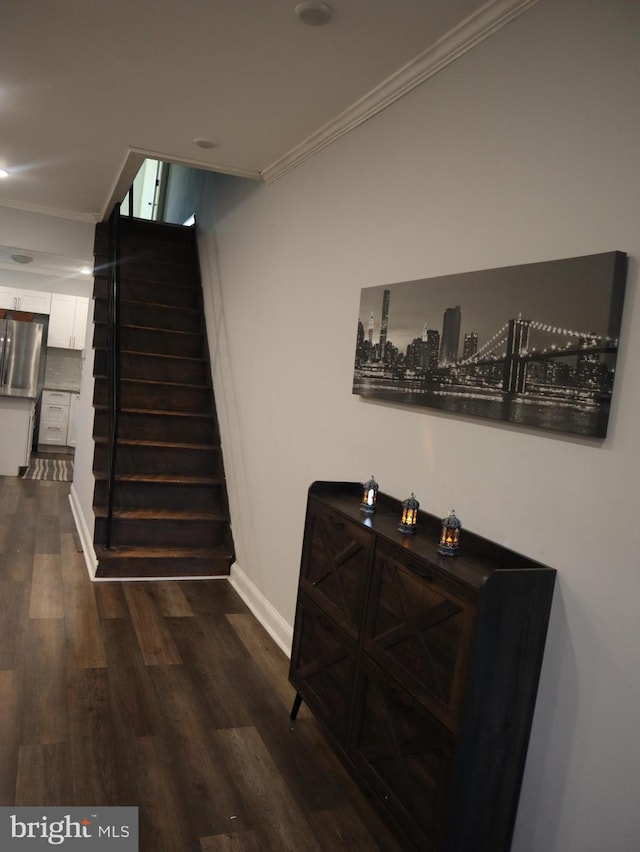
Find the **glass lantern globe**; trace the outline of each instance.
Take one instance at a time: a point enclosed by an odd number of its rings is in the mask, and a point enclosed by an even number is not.
[[[459,551],[459,540],[461,527],[461,523],[452,509],[448,516],[442,520],[442,525],[440,541],[438,545],[438,550],[442,555],[455,556]]]
[[[410,497],[403,501],[402,506],[402,512],[398,530],[407,534],[415,534],[416,531],[419,505],[413,491]]]
[[[376,509],[378,488],[380,488],[372,475],[370,480],[363,484],[363,494],[360,506],[361,511],[370,514],[374,513]]]

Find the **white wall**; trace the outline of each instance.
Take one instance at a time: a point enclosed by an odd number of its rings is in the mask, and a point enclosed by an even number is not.
[[[90,306],[89,321],[86,334],[82,366],[80,396],[77,414],[77,441],[74,456],[74,475],[70,493],[71,507],[80,538],[89,575],[94,578],[97,562],[93,545],[93,535],[95,520],[93,509],[93,494],[95,482],[93,471],[93,460],[95,448],[93,437],[94,410],[93,405],[94,382],[93,373],[94,362],[93,337],[93,301]]]
[[[634,0],[546,0],[387,110],[269,187],[224,177],[210,180],[208,202],[199,213],[216,389],[240,573],[290,627],[293,619],[307,486],[315,479],[363,480],[374,473],[383,490],[401,499],[414,490],[425,510],[444,514],[454,505],[465,526],[559,569],[545,662],[513,848],[518,852],[627,852],[640,848],[639,768],[640,764],[640,618],[640,528],[636,516],[640,450],[636,436],[640,407],[640,309],[636,296],[640,250],[640,5]],[[613,250],[626,251],[631,256],[614,402],[607,440],[597,442],[364,401],[350,393],[360,288],[384,283]]]
[[[95,223],[73,220],[0,205],[0,243],[4,246],[16,247],[29,251],[92,261]],[[90,296],[94,280],[88,276],[66,275],[62,273],[40,274],[33,272],[33,267],[17,267],[10,269],[0,269],[0,283],[4,285],[81,296]]]
[[[95,223],[69,219],[8,207],[0,206],[0,232],[2,245],[15,246],[40,252],[46,252],[78,258],[92,258]]]

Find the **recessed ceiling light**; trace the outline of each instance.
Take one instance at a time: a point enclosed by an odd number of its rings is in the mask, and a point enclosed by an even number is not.
[[[5,169],[0,169],[0,179],[7,178],[9,177],[9,171]]]
[[[15,262],[21,264],[29,264],[34,260],[33,256],[25,254],[16,253],[11,254],[11,259]]]
[[[327,3],[316,0],[305,0],[296,5],[294,12],[303,23],[313,26],[320,26],[328,23],[333,12],[333,8]]]
[[[216,147],[217,143],[211,140],[204,138],[197,138],[193,140],[196,145],[201,148],[206,149],[211,149]]]

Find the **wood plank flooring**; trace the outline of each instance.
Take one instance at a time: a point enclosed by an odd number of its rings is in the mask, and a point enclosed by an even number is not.
[[[0,477],[0,805],[134,805],[140,808],[140,852],[334,852],[340,850],[399,852],[398,846],[326,744],[315,720],[303,705],[295,724],[288,718],[294,691],[287,680],[288,661],[226,581],[90,583],[76,537],[68,501],[69,484]]]

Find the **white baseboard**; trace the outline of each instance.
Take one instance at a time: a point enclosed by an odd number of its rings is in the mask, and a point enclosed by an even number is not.
[[[98,562],[93,546],[93,535],[86,524],[85,519],[80,507],[76,491],[72,482],[69,495],[69,500],[73,517],[82,548],[86,566],[88,571],[89,577],[92,581],[94,580]]]
[[[265,629],[289,659],[290,658],[293,635],[293,629],[276,610],[235,562],[231,568],[229,582]]]

